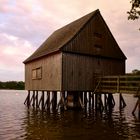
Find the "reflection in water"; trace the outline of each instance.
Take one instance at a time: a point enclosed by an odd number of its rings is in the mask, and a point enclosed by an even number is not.
[[[134,127],[136,130],[133,129],[133,126],[130,127],[128,122],[127,121],[123,112],[115,112],[111,114],[106,113],[102,114],[100,112],[96,112],[96,114],[92,109],[88,112],[78,111],[71,111],[71,110],[64,112],[58,112],[50,113],[46,112],[42,113],[41,111],[29,110],[27,112],[27,118],[25,124],[27,124],[26,128],[27,136],[26,134],[26,139],[44,139],[55,140],[59,139],[63,140],[67,139],[68,140],[74,140],[78,139],[85,140],[99,139],[104,140],[108,139],[109,140],[114,140],[123,139],[121,140],[136,138],[140,137],[140,127]]]
[[[135,104],[136,100],[134,100],[133,96],[127,95],[125,96],[125,100],[127,104],[126,108],[120,112],[119,110],[117,98],[115,98],[116,102],[116,106],[112,111],[108,112],[104,111],[103,113],[95,111],[95,110],[88,109],[85,111],[74,111],[70,110],[68,111],[48,112],[42,112],[38,110],[31,109],[27,109],[23,104],[28,92],[23,91],[0,91],[0,140],[24,140],[22,139],[31,140],[78,140],[119,140],[136,140],[140,139],[140,121],[136,111],[136,117],[132,116],[131,112]]]

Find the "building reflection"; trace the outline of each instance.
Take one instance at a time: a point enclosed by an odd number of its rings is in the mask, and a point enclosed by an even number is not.
[[[126,140],[136,136],[133,133],[137,135],[140,131],[140,125],[137,126],[139,127],[135,127],[135,130],[130,127],[129,123],[126,119],[124,112],[105,112],[96,111],[91,109],[86,111],[77,111],[71,110],[59,112],[58,111],[50,112],[44,112],[31,109],[32,110],[27,110],[26,115],[27,116],[24,120],[24,128],[26,133],[24,137],[26,138],[24,139],[34,139],[34,140],[38,139],[45,140],[72,140],[80,139],[83,140],[90,140],[94,139],[107,140],[116,140],[121,139],[123,140],[128,139]]]

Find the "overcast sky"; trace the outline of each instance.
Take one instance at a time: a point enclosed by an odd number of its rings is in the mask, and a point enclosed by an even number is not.
[[[137,30],[140,26],[140,20],[134,21],[127,21],[127,12],[131,6],[129,0],[118,0],[114,2],[113,0],[0,0],[0,81],[17,80],[24,80],[24,65],[22,62],[35,51],[50,34],[57,29],[97,9],[99,9],[102,15],[119,45],[122,50],[127,58],[126,68],[126,72],[130,72],[134,69],[140,69],[140,31]]]

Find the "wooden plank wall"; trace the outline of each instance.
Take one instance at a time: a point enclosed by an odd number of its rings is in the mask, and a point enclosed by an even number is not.
[[[52,91],[57,90],[61,90],[61,85],[62,73],[62,53],[55,53],[57,54],[50,55],[34,61],[26,64],[25,67],[25,89],[28,90],[50,90]],[[42,67],[42,78],[37,80],[33,80],[32,77],[32,70],[38,68],[38,67]]]
[[[125,72],[125,65],[124,61],[102,58],[94,57],[83,55],[68,53],[63,53],[62,57],[63,59],[63,66],[62,70],[63,76],[62,88],[63,90],[74,91],[93,91],[94,89],[95,77],[101,75],[117,75],[124,74]]]
[[[85,28],[81,29],[79,33],[67,44],[66,45],[63,49],[65,52],[69,52],[85,54],[92,55],[98,55],[108,57],[121,59],[125,60],[125,57],[119,47],[115,40],[110,31],[106,25],[101,15],[97,15],[91,19],[84,27]]]

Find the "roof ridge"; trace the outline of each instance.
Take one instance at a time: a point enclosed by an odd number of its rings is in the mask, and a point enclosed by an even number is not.
[[[95,14],[100,13],[99,9],[98,9],[94,11],[89,13],[68,24],[54,31],[42,44],[30,57],[26,59],[23,63],[26,63],[35,59],[37,59],[44,56],[57,51],[61,49],[64,46],[74,37],[75,37],[76,34],[79,33],[80,30],[88,23],[90,19],[92,19],[93,16],[95,16]]]

